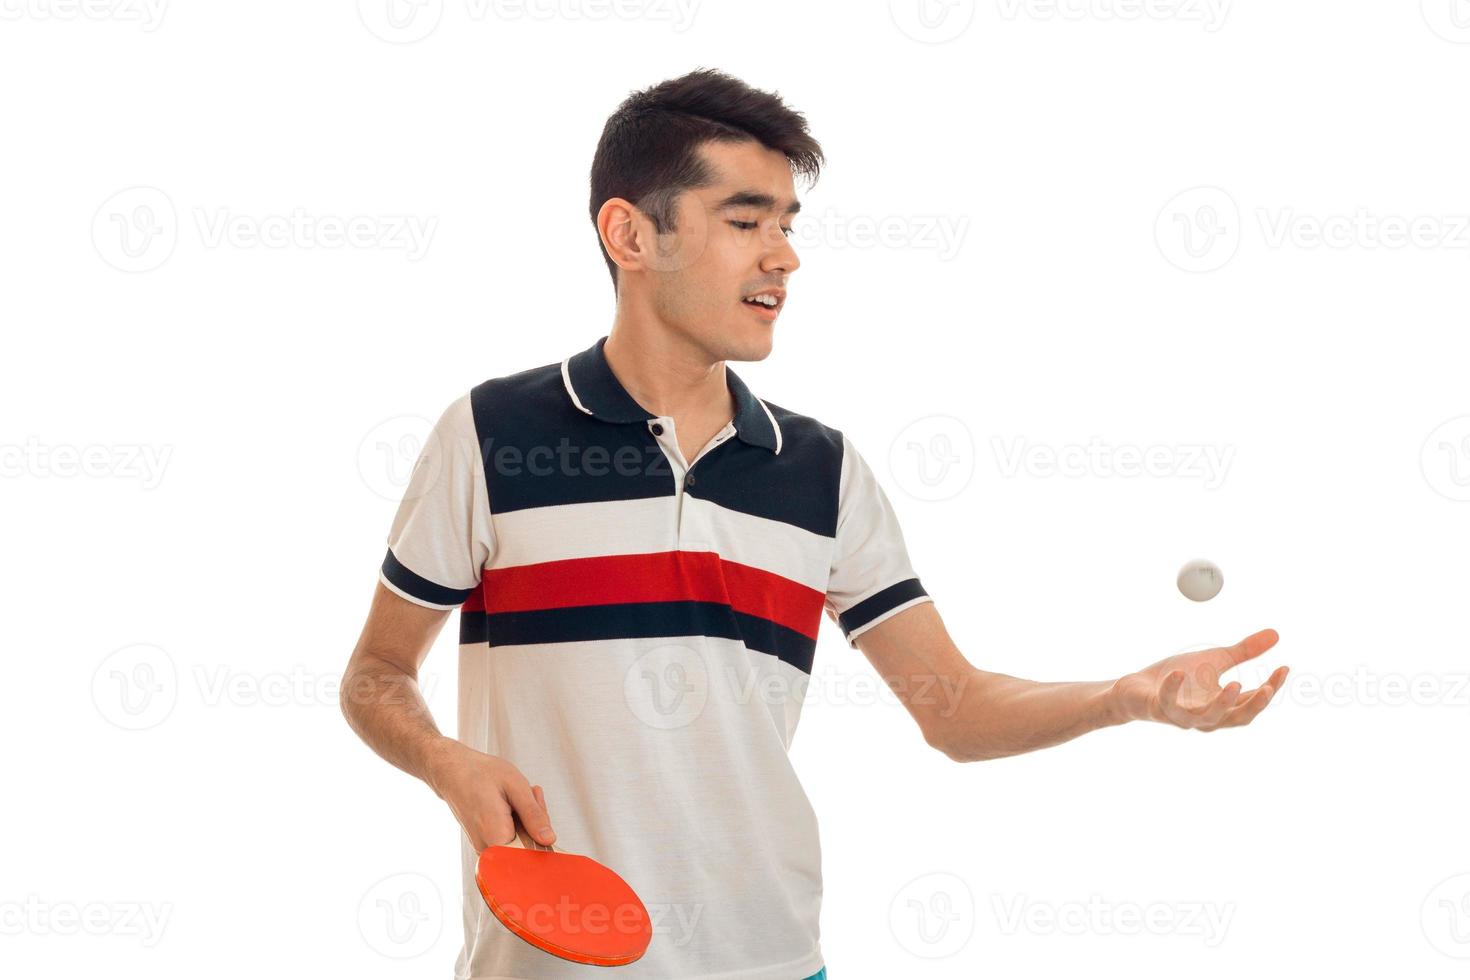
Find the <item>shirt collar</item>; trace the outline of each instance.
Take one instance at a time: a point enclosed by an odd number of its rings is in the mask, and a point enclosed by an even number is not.
[[[618,423],[642,422],[656,417],[636,402],[617,379],[606,360],[603,350],[607,337],[603,336],[590,347],[565,359],[561,366],[562,379],[569,398],[577,409],[603,421]],[[733,421],[737,434],[743,441],[779,453],[782,442],[781,430],[769,409],[726,364],[725,376],[737,410]]]

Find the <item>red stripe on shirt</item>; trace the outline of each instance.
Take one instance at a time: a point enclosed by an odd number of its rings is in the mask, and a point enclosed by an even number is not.
[[[677,601],[700,601],[727,604],[735,611],[764,618],[815,639],[824,598],[823,593],[772,572],[723,559],[714,552],[671,551],[570,559],[483,570],[482,589],[470,599],[490,614],[605,604]]]

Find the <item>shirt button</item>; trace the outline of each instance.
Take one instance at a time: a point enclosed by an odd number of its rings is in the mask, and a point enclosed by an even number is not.
[[[685,480],[685,484],[686,488],[695,485],[695,477],[691,474],[686,476]]]
[[[652,433],[657,436],[663,434],[663,428],[660,423],[655,422],[651,426]]]

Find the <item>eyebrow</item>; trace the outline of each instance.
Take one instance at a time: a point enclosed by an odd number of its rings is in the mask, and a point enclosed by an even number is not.
[[[776,210],[777,202],[773,196],[765,193],[749,190],[744,190],[733,193],[716,204],[716,210],[726,210],[740,208],[755,208],[768,211]],[[782,214],[797,214],[801,208],[800,202],[793,199],[787,203]]]

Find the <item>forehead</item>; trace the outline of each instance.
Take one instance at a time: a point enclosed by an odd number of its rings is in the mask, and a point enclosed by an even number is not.
[[[712,183],[693,192],[709,207],[738,207],[791,212],[799,210],[790,164],[782,152],[768,149],[754,140],[738,144],[718,143],[705,143],[699,151],[710,167],[714,178]]]

